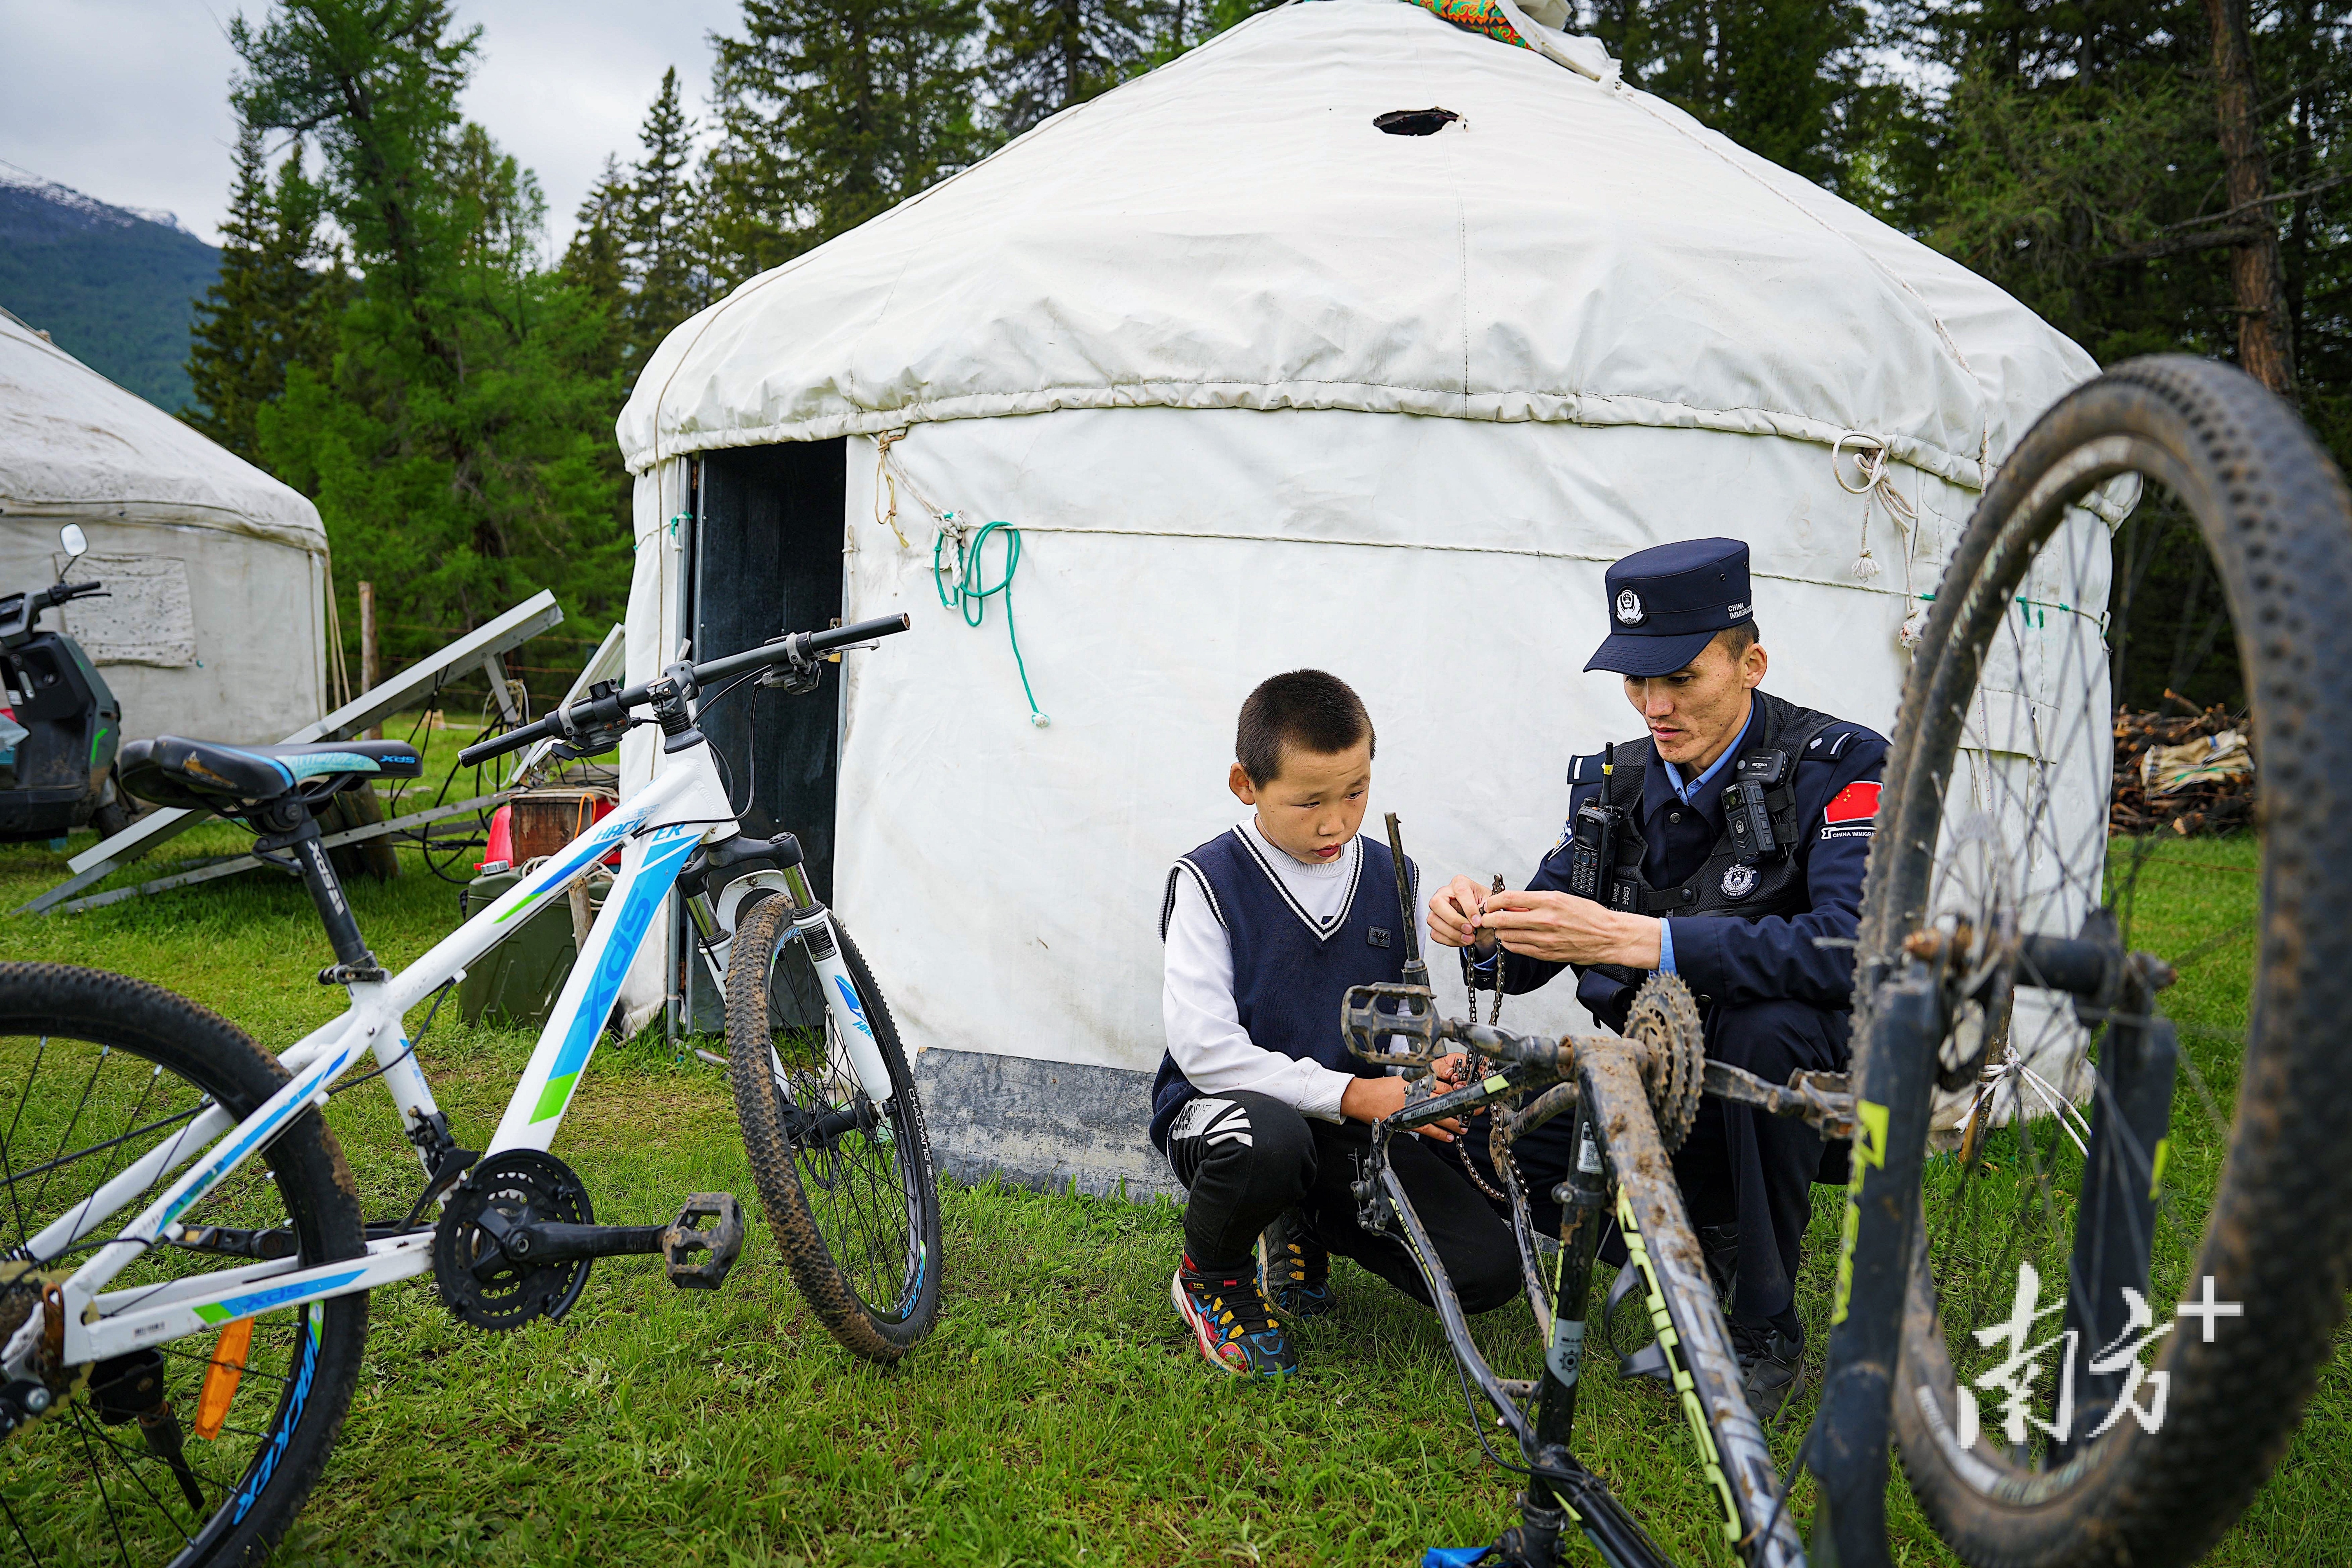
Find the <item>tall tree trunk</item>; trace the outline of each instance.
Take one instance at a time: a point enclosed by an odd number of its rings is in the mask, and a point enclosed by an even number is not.
[[[2295,374],[2274,216],[2264,203],[2269,195],[2250,40],[2246,0],[2202,0],[2211,27],[2220,146],[2224,160],[2225,191],[2230,211],[2260,237],[2231,248],[2231,272],[2239,321],[2239,354],[2242,367],[2292,404],[2296,398]]]

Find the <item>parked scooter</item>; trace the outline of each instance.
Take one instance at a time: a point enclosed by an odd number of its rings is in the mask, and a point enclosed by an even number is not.
[[[121,737],[121,704],[79,644],[62,631],[38,628],[43,612],[70,600],[103,593],[100,583],[68,584],[62,572],[55,585],[0,598],[0,679],[6,686],[0,708],[0,842],[54,840],[87,824],[105,837],[129,826],[135,814],[115,787],[112,767]],[[68,568],[89,548],[80,526],[69,522],[59,531]]]

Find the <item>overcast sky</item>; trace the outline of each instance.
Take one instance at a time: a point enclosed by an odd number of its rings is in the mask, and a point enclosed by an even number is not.
[[[235,127],[226,100],[236,61],[226,37],[228,18],[241,13],[258,23],[267,0],[0,0],[0,159],[114,205],[172,210],[187,229],[217,245],[231,177]],[[688,111],[702,119],[710,69],[707,33],[736,26],[736,0],[456,0],[459,17],[484,29],[464,110],[539,177],[549,202],[551,244],[560,253],[576,209],[609,153],[635,153],[637,129],[667,67],[678,68]]]

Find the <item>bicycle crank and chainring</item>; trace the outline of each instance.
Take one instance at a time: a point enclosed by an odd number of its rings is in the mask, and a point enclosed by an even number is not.
[[[1622,1034],[1648,1047],[1641,1073],[1657,1122],[1661,1142],[1669,1155],[1678,1150],[1693,1127],[1700,1103],[1705,1060],[1703,1027],[1693,994],[1685,982],[1671,974],[1654,973],[1643,984],[1633,1003]]]
[[[519,1261],[507,1256],[494,1232],[521,1224],[593,1225],[592,1205],[584,1186],[562,1162],[549,1154],[531,1150],[511,1150],[477,1163],[450,1194],[436,1229],[433,1252],[434,1274],[443,1301],[462,1322],[483,1330],[511,1331],[539,1317],[560,1321],[584,1289],[592,1258],[580,1258],[543,1263]],[[494,1210],[497,1221],[486,1227],[483,1216]]]

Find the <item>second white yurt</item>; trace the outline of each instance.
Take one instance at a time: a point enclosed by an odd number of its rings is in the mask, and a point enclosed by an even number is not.
[[[0,595],[46,586],[58,577],[59,527],[78,522],[91,546],[73,577],[103,582],[108,593],[51,611],[47,625],[62,625],[99,667],[122,707],[123,740],[170,731],[232,741],[276,742],[326,711],[328,543],[315,507],[302,495],[88,367],[12,316],[0,311]]]
[[[1615,557],[1676,537],[1730,533],[1750,542],[1771,690],[1889,730],[1913,625],[1989,474],[2042,410],[2096,369],[2084,353],[1982,279],[1621,81],[1597,45],[1538,30],[1539,50],[1462,29],[1405,0],[1318,0],[1267,12],[1161,69],[1054,118],[976,166],[740,289],[676,330],[650,360],[618,425],[638,497],[628,677],[647,679],[687,640],[705,658],[802,626],[908,612],[914,632],[848,657],[837,689],[724,731],[757,799],[751,826],[799,830],[919,1058],[928,1116],[949,1170],[1139,1192],[1171,1185],[1142,1134],[1161,1042],[1159,920],[1170,862],[1243,816],[1225,785],[1238,703],[1267,674],[1320,666],[1360,689],[1379,729],[1371,813],[1396,810],[1424,875],[1524,878],[1560,833],[1569,757],[1641,732],[1614,677],[1580,673],[1605,629],[1601,574]],[[640,1005],[667,990],[715,1022],[678,945],[633,983]],[[1506,1026],[1589,1027],[1564,984],[1507,1005]],[[656,751],[642,735],[625,755],[629,785],[650,778]],[[951,570],[989,522],[978,578]]]

